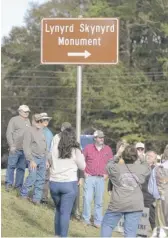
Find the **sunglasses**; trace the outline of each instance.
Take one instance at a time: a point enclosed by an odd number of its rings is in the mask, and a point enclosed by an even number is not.
[[[37,123],[42,123],[43,121],[42,120],[38,120],[38,121],[35,122]]]
[[[45,121],[49,122],[49,119],[42,119],[42,122],[46,122]]]
[[[48,122],[50,120],[46,119],[40,119],[42,120],[37,121],[41,123],[47,121]]]
[[[142,151],[145,149],[143,148],[137,148],[137,150]]]

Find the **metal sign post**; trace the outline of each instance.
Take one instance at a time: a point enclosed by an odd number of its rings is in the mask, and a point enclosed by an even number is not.
[[[77,140],[80,144],[81,127],[81,100],[82,94],[81,96],[82,92],[82,66],[77,66],[77,91],[76,96],[77,94],[76,101],[76,132]]]
[[[64,64],[77,65],[77,87],[76,110],[76,128],[77,140],[80,144],[81,124],[81,104],[82,82],[82,65],[114,65],[118,63],[119,41],[119,18],[84,18],[80,17],[78,18],[43,18],[41,22],[41,64],[46,65],[57,65]],[[77,209],[76,214],[79,213],[79,201],[80,195],[78,195],[77,200]],[[82,8],[82,2],[80,3]],[[82,10],[81,13],[82,16]]]
[[[77,66],[77,91],[76,96],[77,94],[76,99],[76,132],[77,140],[80,144],[81,127],[81,106],[82,90],[82,66]],[[75,214],[76,217],[80,217],[80,186],[78,189],[78,195],[76,199],[76,206],[77,204]]]

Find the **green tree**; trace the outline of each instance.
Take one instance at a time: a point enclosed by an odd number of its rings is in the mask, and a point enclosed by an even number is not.
[[[2,53],[2,61],[5,71],[3,80],[2,105],[3,109],[10,108],[10,112],[15,112],[19,104],[24,103],[30,105],[32,112],[43,111],[53,114],[52,127],[55,132],[63,121],[68,120],[75,126],[76,100],[76,66],[54,65],[40,65],[40,23],[42,18],[47,17],[77,17],[82,13],[83,17],[120,17],[120,63],[116,66],[83,66],[82,118],[82,128],[92,127],[103,129],[107,136],[108,142],[113,146],[119,138],[126,138],[128,141],[133,142],[142,140],[147,142],[149,146],[161,150],[167,141],[168,123],[167,121],[168,97],[168,8],[167,1],[163,0],[144,1],[124,0],[101,0],[83,1],[82,8],[77,0],[69,0],[57,1],[52,0],[42,5],[32,5],[26,15],[24,27],[14,27],[8,37],[3,38]]]

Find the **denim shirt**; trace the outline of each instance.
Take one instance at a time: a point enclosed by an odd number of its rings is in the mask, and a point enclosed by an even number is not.
[[[53,135],[52,132],[47,128],[49,127],[44,127],[43,130],[44,135],[46,140],[48,153],[50,151],[52,139],[53,139]]]

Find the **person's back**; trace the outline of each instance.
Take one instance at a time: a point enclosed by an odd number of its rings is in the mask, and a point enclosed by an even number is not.
[[[62,131],[60,135],[54,138],[52,143],[51,150],[51,155],[52,153],[50,164],[51,164],[50,173],[50,193],[56,207],[55,222],[55,235],[61,237],[67,237],[68,233],[70,217],[73,205],[78,192],[77,175],[77,170],[79,169],[84,170],[86,165],[84,157],[80,149],[79,143],[77,143],[74,131],[71,127]]]
[[[72,149],[72,154],[71,158],[67,158],[63,159],[59,158],[59,153],[58,148],[55,148],[55,155],[56,156],[52,157],[52,165],[50,171],[50,179],[51,181],[60,182],[65,182],[76,181],[78,180],[77,176],[77,172],[78,168],[82,170],[85,168],[84,157],[80,150],[78,149]],[[53,156],[53,153],[52,154]]]
[[[147,163],[143,162],[144,163],[137,162],[138,156],[135,146],[127,146],[123,152],[122,156],[124,163],[118,163],[118,160],[116,156],[116,160],[109,161],[106,168],[110,179],[113,185],[113,187],[111,195],[111,199],[107,210],[103,219],[101,230],[101,237],[112,237],[112,232],[115,227],[121,218],[124,215],[124,237],[136,237],[136,235],[138,228],[139,221],[141,217],[144,206],[143,199],[143,195],[141,189],[141,184],[143,184],[147,175],[150,173],[150,168]]]
[[[122,158],[122,154],[125,149],[129,144],[124,140],[121,140],[117,142],[116,149],[116,154],[114,156],[114,160],[118,160],[118,164],[119,163],[123,164],[124,162]],[[109,178],[108,185],[107,189],[109,193],[110,194],[111,194],[113,186],[113,185],[110,179]]]
[[[139,164],[133,163],[135,164],[116,164],[110,168],[111,172],[110,180],[111,180],[113,185],[113,189],[111,197],[111,201],[109,207],[110,210],[117,211],[126,212],[130,212],[138,210],[143,210],[144,206],[143,197],[143,195],[141,191],[141,184],[145,181],[145,177],[149,171],[148,168],[147,164]]]

